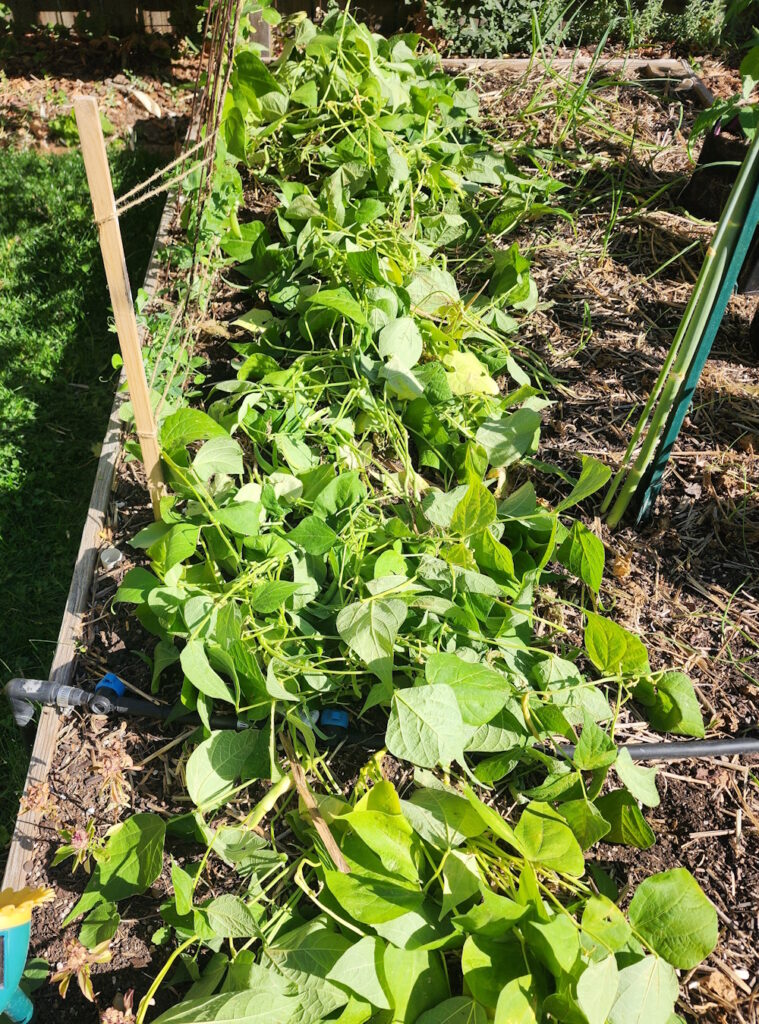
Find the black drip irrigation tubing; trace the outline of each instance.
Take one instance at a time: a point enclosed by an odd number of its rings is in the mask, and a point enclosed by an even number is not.
[[[202,722],[197,713],[186,714],[177,708],[126,695],[124,684],[111,672],[102,678],[93,691],[42,680],[14,678],[4,688],[18,726],[28,725],[33,717],[35,703],[56,706],[62,710],[76,708],[100,715],[121,715],[141,717],[184,725],[201,726]],[[634,761],[670,761],[741,755],[759,754],[759,737],[738,736],[724,739],[669,740],[650,743],[619,744],[619,749],[625,749]],[[351,728],[347,713],[339,709],[323,709],[314,722],[318,735],[331,745],[344,742],[350,745],[361,745],[379,750],[385,742],[381,733],[370,733]],[[250,723],[233,716],[211,716],[209,723],[213,729],[246,729]],[[575,747],[570,744],[561,744],[558,749],[568,757],[573,758]]]
[[[699,739],[684,741],[671,740],[651,743],[619,744],[619,749],[626,749],[634,761],[664,760],[669,761],[740,755],[759,754],[759,739],[748,736],[740,736],[723,739]],[[567,745],[560,748],[571,757],[574,753],[574,746]]]

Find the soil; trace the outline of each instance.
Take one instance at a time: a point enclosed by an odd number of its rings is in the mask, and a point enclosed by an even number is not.
[[[78,94],[95,95],[101,113],[109,125],[104,129],[108,142],[118,137],[132,146],[138,145],[166,151],[168,155],[179,153],[187,131],[198,60],[185,46],[172,48],[159,37],[155,45],[158,50],[124,50],[125,41],[108,40],[62,40],[46,33],[30,33],[17,44],[16,52],[3,58],[0,76],[0,146],[32,147],[51,152],[61,152],[79,144],[73,120],[73,99]]]
[[[677,198],[691,171],[685,140],[697,109],[660,89],[606,87],[596,98],[617,130],[636,133],[633,153],[611,136],[603,119],[583,125],[569,137],[567,158],[578,162],[579,146],[606,159],[604,172],[588,167],[583,195],[565,192],[561,203],[575,215],[574,225],[557,217],[522,227],[519,242],[533,246],[533,269],[541,299],[540,309],[523,323],[520,341],[539,353],[562,383],[559,399],[546,412],[540,458],[576,474],[578,452],[618,465],[638,411],[648,395],[687,300],[712,228],[684,217]],[[746,340],[756,301],[738,296],[732,300],[698,390],[696,401],[678,442],[651,522],[642,528],[626,525],[612,533],[587,505],[587,521],[604,540],[610,572],[600,597],[604,609],[644,636],[654,668],[678,667],[694,678],[711,737],[731,735],[756,726],[759,635],[757,462],[759,458],[759,365]],[[660,765],[661,806],[646,813],[658,840],[647,852],[603,843],[593,853],[628,894],[647,874],[683,864],[691,870],[715,904],[720,920],[720,944],[704,965],[681,975],[684,998],[678,1011],[689,1021],[729,1024],[758,1021],[753,992],[759,975],[759,758],[725,758]],[[31,952],[56,964],[64,956],[61,921],[86,881],[81,871],[72,877],[69,864],[49,867],[59,828],[95,817],[100,835],[117,818],[97,769],[98,747],[112,734],[74,716],[65,724],[50,777],[50,791],[34,795],[47,809],[31,865],[31,884],[53,884],[57,898],[35,916]],[[108,669],[142,690],[150,689],[144,655],[153,642],[111,599],[125,570],[136,563],[126,540],[151,517],[137,464],[120,462],[105,542],[116,544],[127,556],[114,571],[97,570],[91,607],[83,631],[76,681],[90,680]],[[149,942],[157,926],[156,897],[168,891],[167,869],[149,896],[125,904],[110,964],[94,966],[93,979],[101,1008],[132,987],[141,997],[167,954]],[[183,743],[158,754],[177,734],[135,722],[115,738],[139,770],[125,770],[130,810],[180,811]],[[530,128],[522,111],[537,86],[489,78],[479,81],[487,116],[517,133]],[[97,1012],[72,985],[64,1004],[47,983],[35,995],[41,1022],[97,1021]],[[366,759],[347,747],[333,757],[332,772],[348,791]],[[705,60],[706,83],[721,96],[735,89],[735,76]],[[240,300],[229,288],[218,293],[208,319],[228,321]],[[620,737],[655,738],[627,707],[620,725]],[[200,340],[212,363],[229,355],[224,339],[212,330]],[[407,767],[387,757],[382,769],[401,789],[411,781]],[[623,179],[627,190],[607,238],[615,186]],[[558,496],[555,478],[535,476],[542,496]],[[540,122],[537,142],[547,144],[560,125]],[[162,990],[161,1007],[177,998],[170,981]],[[575,630],[578,622],[566,611],[565,625]],[[599,200],[588,209],[590,187]],[[224,889],[221,875],[211,883]],[[173,840],[169,851],[182,856]]]
[[[680,320],[713,228],[683,217],[681,193],[693,170],[685,144],[696,109],[673,101],[673,96],[629,86],[617,94],[605,93],[615,129],[635,132],[636,146],[624,172],[626,191],[605,249],[604,239],[612,209],[611,179],[619,186],[626,154],[611,167],[609,180],[598,179],[595,210],[574,209],[575,223],[551,221],[550,237],[538,226],[532,234],[533,271],[544,308],[525,322],[524,344],[541,354],[567,390],[549,411],[541,439],[540,458],[576,474],[578,454],[593,455],[616,469]],[[613,532],[596,516],[586,520],[604,541],[609,567],[600,601],[620,622],[644,636],[654,668],[676,667],[689,673],[697,688],[710,736],[731,736],[756,728],[758,716],[759,570],[759,361],[749,342],[749,329],[758,304],[754,297],[736,295],[730,303],[672,457],[652,519],[643,528],[627,524]],[[647,852],[600,843],[594,854],[630,889],[653,872],[680,865],[688,866],[717,907],[721,942],[712,956],[683,980],[690,1019],[716,1022],[757,1021],[754,992],[758,974],[759,884],[759,760],[755,756],[662,764],[658,773],[661,805],[648,815],[657,843]],[[705,59],[705,80],[718,95],[730,95],[736,78]],[[630,713],[621,730],[638,741],[655,738]],[[600,128],[592,125],[574,140],[598,153]],[[520,90],[510,90],[505,104],[509,111],[521,106]],[[496,98],[492,115],[507,124],[502,99]],[[540,491],[550,498],[549,478],[540,477]],[[656,194],[656,203],[638,212]]]

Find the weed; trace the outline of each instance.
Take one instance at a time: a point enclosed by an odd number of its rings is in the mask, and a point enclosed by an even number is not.
[[[79,142],[79,134],[73,109],[66,114],[57,115],[48,121],[48,129],[51,137],[62,142],[68,146],[76,146]],[[100,117],[101,128],[105,137],[113,135],[117,131],[105,114],[101,112]]]
[[[111,954],[108,940],[90,950],[72,936],[64,940],[65,960],[59,963],[56,970],[51,977],[51,981],[58,983],[60,995],[64,999],[68,990],[71,980],[75,978],[82,994],[88,1001],[93,1002],[95,998],[91,978],[91,970],[94,965],[110,962]]]

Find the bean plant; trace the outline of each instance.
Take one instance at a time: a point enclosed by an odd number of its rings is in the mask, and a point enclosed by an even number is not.
[[[555,213],[557,184],[540,169],[493,145],[478,124],[476,93],[442,72],[434,51],[413,34],[385,40],[339,11],[319,27],[297,18],[281,57],[267,67],[247,42],[236,54],[219,137],[212,200],[186,222],[204,247],[220,244],[225,275],[237,281],[250,307],[232,323],[227,374],[215,372],[200,404],[171,403],[160,426],[169,489],[159,519],[131,539],[144,563],[128,572],[116,596],[158,640],[152,655],[153,690],[172,694],[173,679],[182,678],[177,714],[195,711],[204,725],[183,767],[191,811],[168,820],[146,812],[129,817],[98,847],[90,882],[66,921],[83,919],[81,941],[94,948],[116,934],[119,901],[150,888],[162,870],[165,840],[170,838],[172,895],[161,905],[166,962],[136,1014],[143,1022],[164,979],[186,984],[184,999],[156,1018],[163,1024],[216,1022],[395,1024],[674,1023],[678,977],[708,955],[717,941],[716,912],[689,873],[679,868],[647,878],[626,903],[610,876],[585,854],[600,840],[646,849],[655,841],[643,809],[659,805],[654,769],[639,767],[615,741],[616,724],[626,705],[660,731],[700,737],[705,729],[691,682],[680,671],[654,671],[642,640],[606,615],[601,597],[604,545],[572,511],[607,483],[610,471],[596,459],[582,458],[555,507],[535,493],[541,418],[554,382],[519,342],[519,323],[539,302],[528,261],[511,237],[521,219]],[[346,710],[363,767],[347,790],[335,780],[342,752],[331,753],[318,715],[326,708]],[[312,780],[315,805],[334,842],[313,826],[315,811],[296,801],[292,749]],[[228,880],[221,896],[210,889],[210,866]],[[565,622],[584,621],[583,647]],[[397,786],[388,781],[387,764],[400,766]]]

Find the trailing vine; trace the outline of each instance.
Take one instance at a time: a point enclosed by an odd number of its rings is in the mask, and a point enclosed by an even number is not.
[[[246,282],[251,308],[233,322],[231,374],[211,387],[204,407],[167,408],[160,430],[169,493],[160,518],[131,540],[150,563],[130,570],[116,595],[158,639],[152,663],[155,692],[182,678],[179,712],[197,711],[205,727],[184,768],[193,811],[167,822],[155,814],[137,813],[102,841],[60,853],[95,865],[86,890],[66,921],[83,919],[82,942],[97,949],[117,931],[119,900],[148,889],[160,873],[167,832],[195,844],[196,854],[175,861],[157,942],[176,944],[136,1016],[143,1022],[162,979],[181,963],[188,985],[185,998],[157,1019],[168,1022],[485,1022],[672,1023],[679,969],[694,967],[717,943],[716,912],[688,872],[678,868],[643,881],[624,913],[613,880],[584,855],[598,840],[647,848],[655,839],[642,809],[659,804],[654,769],[640,768],[614,740],[618,718],[627,704],[661,731],[702,736],[704,727],[692,685],[684,673],[652,671],[644,642],[605,615],[600,598],[604,545],[571,511],[608,482],[608,468],[585,457],[558,507],[547,506],[523,471],[537,472],[541,417],[553,381],[518,341],[519,322],[539,301],[528,262],[510,236],[522,218],[553,214],[554,180],[492,145],[477,123],[477,94],[441,72],[436,54],[415,35],[383,40],[340,11],[318,28],[301,17],[280,59],[266,67],[249,43],[237,53],[219,141],[214,192],[195,231],[220,243],[228,273]],[[323,709],[344,711],[366,749],[360,780],[347,797],[332,779]],[[316,783],[315,804],[335,843],[332,851],[295,795],[298,783],[279,748],[290,746]],[[582,651],[560,619],[535,610],[547,582],[562,589],[567,608],[585,621]],[[277,199],[272,212],[255,220],[242,199],[251,180]],[[413,781],[399,790],[382,775],[383,752],[414,767]],[[219,861],[233,880],[224,896],[209,893],[206,871]],[[242,728],[213,728],[218,713],[232,714]]]

